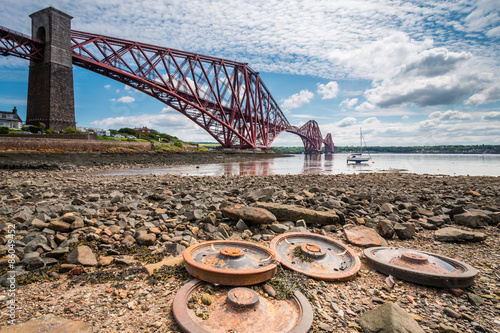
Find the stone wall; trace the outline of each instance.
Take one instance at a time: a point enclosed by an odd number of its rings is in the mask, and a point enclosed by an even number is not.
[[[97,151],[101,152],[110,151],[148,151],[152,150],[152,144],[148,142],[107,141],[78,139],[74,140],[49,138],[47,135],[25,135],[21,138],[10,135],[0,135],[0,151],[11,150],[26,150],[49,151]]]

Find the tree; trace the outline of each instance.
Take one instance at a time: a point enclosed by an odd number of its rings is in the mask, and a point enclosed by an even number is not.
[[[3,126],[1,127],[0,128],[0,134],[9,134],[9,132],[10,132],[8,127]]]

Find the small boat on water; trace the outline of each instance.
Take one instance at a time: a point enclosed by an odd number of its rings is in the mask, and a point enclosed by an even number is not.
[[[365,154],[363,154],[363,141],[362,130],[360,127],[360,152],[350,153],[348,157],[347,158],[347,163],[352,162],[353,162],[357,163],[366,162],[372,159],[369,153]]]

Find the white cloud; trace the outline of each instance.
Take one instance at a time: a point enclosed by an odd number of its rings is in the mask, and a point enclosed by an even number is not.
[[[412,57],[413,60],[401,66],[396,74],[383,80],[372,88],[367,90],[364,95],[369,103],[381,108],[410,105],[423,107],[458,103],[475,91],[485,89],[487,84],[491,83],[491,75],[473,71],[473,59],[470,53],[465,52],[455,53],[443,48],[426,50]]]
[[[345,107],[349,109],[352,109],[358,102],[358,98],[354,98],[350,99],[346,99],[341,102],[339,106],[341,107]]]
[[[473,95],[465,102],[465,104],[472,105],[477,105],[486,104],[498,101],[500,100],[500,86],[496,85],[498,86],[489,87],[485,89],[481,92]],[[500,84],[500,82],[497,83]]]
[[[135,98],[130,96],[124,96],[119,98],[118,97],[117,102],[124,103],[133,103],[135,100]]]
[[[450,110],[446,111],[438,111],[431,113],[428,117],[428,118],[433,119],[437,119],[442,121],[455,120],[468,120],[474,118],[470,114],[458,111],[453,110]]]
[[[354,125],[357,122],[356,118],[352,117],[347,117],[335,124],[339,127],[345,127]]]
[[[406,115],[401,117],[403,118],[401,119],[405,120],[409,119],[409,116]]]
[[[317,84],[318,88],[317,93],[323,96],[322,98],[323,100],[328,99],[332,99],[338,96],[339,88],[337,81],[332,81],[326,84]]]
[[[108,89],[112,86],[110,85],[104,85],[105,90],[106,89]]]
[[[290,111],[290,110],[298,108],[305,104],[308,104],[314,96],[314,94],[308,90],[306,90],[308,89],[300,91],[300,92],[293,95],[283,101],[282,106],[283,110],[286,111]]]
[[[485,121],[500,121],[500,112],[491,112],[483,116],[482,117],[481,119]]]

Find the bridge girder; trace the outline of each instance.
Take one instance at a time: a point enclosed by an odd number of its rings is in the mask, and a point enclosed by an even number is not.
[[[285,131],[299,135],[303,142],[306,152],[321,152],[323,140],[318,124],[312,119],[301,127],[291,126],[258,74],[246,64],[132,41],[72,30],[71,35],[71,47],[73,64],[100,74],[128,85],[161,101],[167,105],[183,114],[204,129],[224,147],[247,148],[268,148],[278,135]],[[0,26],[0,52],[4,55],[12,55],[38,62],[43,60],[45,43]]]

